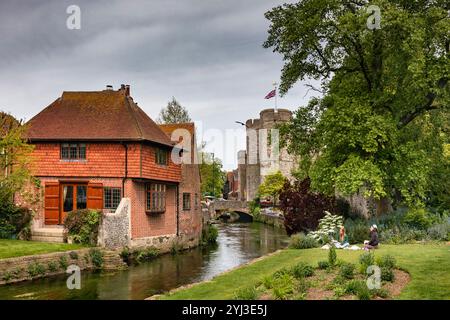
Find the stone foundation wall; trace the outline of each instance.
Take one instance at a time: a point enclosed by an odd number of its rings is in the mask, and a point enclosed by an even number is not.
[[[80,267],[80,270],[92,269],[93,267],[89,254],[89,249],[81,249],[68,252],[61,252],[13,258],[1,259],[0,262],[0,284],[11,283],[17,282],[66,273],[67,266],[74,264]]]
[[[146,248],[151,247],[157,248],[161,254],[171,252],[173,249],[180,250],[190,249],[199,245],[200,240],[198,237],[186,235],[182,235],[177,237],[176,235],[163,235],[161,236],[150,237],[144,238],[132,239],[130,242],[130,248],[138,249],[142,249]]]

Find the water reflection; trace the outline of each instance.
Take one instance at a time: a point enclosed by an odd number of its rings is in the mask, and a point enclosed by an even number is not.
[[[233,224],[220,224],[218,242],[217,246],[206,248],[198,248],[175,255],[164,255],[150,262],[132,267],[125,271],[110,273],[82,273],[81,290],[67,290],[66,285],[66,275],[0,287],[0,299],[102,299],[144,299],[154,294],[161,293],[185,284],[210,279],[220,273],[283,247],[287,245],[287,238],[284,231],[273,227],[258,223],[235,223]]]

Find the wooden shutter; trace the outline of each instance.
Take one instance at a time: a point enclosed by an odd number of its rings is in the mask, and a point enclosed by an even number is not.
[[[97,209],[102,210],[103,208],[103,184],[101,183],[90,183],[88,184],[87,197],[87,205],[88,209]]]
[[[44,204],[45,224],[50,225],[54,225],[59,224],[60,212],[60,207],[59,209],[60,201],[60,187],[58,182],[46,182],[45,185]]]

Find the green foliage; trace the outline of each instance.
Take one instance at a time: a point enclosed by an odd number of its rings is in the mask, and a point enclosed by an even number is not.
[[[407,213],[404,217],[403,221],[406,225],[419,229],[426,229],[430,226],[432,222],[431,217],[430,217],[428,212],[423,208],[416,208],[418,209],[413,209],[407,212]]]
[[[313,238],[322,243],[326,243],[331,239],[335,238],[338,233],[341,226],[343,226],[343,216],[333,215],[329,211],[325,211],[325,216],[319,220],[319,225],[317,231],[311,232],[307,235]]]
[[[314,273],[314,268],[310,265],[304,262],[301,262],[292,267],[291,273],[295,278],[300,279],[312,276]]]
[[[384,255],[382,256],[377,258],[376,260],[376,264],[381,268],[394,269],[396,266],[396,258],[391,255]]]
[[[102,215],[100,211],[85,209],[80,210],[76,210],[68,213],[66,218],[64,224],[68,231],[68,235],[72,237],[74,242],[83,244],[96,245],[97,243],[98,232],[101,220]]]
[[[208,224],[202,231],[202,245],[207,245],[214,244],[217,242],[218,234],[218,228],[211,224]]]
[[[75,251],[71,251],[69,254],[70,258],[73,260],[78,260],[79,257],[77,252]]]
[[[342,263],[339,270],[339,274],[342,278],[349,279],[353,279],[354,277],[355,265],[351,263]]]
[[[362,243],[367,239],[368,235],[368,230],[369,230],[367,221],[353,221],[349,219],[347,219],[345,223],[345,230],[347,235],[348,235],[350,245],[351,244]]]
[[[217,197],[221,197],[225,181],[226,181],[226,173],[222,169],[223,167],[222,162],[220,159],[213,157],[213,154],[208,153],[204,152],[200,152],[200,156],[201,162],[199,166],[200,170],[201,180],[201,193],[204,195],[208,195]]]
[[[27,271],[29,276],[32,277],[45,274],[46,270],[45,266],[38,262],[33,262],[29,264],[28,263]]]
[[[28,144],[25,138],[28,128],[9,114],[0,111],[0,207],[0,235],[6,238],[11,236],[11,234],[16,235],[21,231],[7,225],[14,225],[10,217],[15,215],[17,209],[12,202],[13,196],[19,192],[20,198],[28,205],[33,205],[36,201],[36,195],[33,190],[28,188],[28,184],[32,185],[36,181],[31,175],[29,168],[31,161],[31,154],[34,148],[32,145]]]
[[[318,264],[318,268],[322,270],[328,269],[330,267],[330,263],[327,261],[319,261]]]
[[[12,202],[10,198],[4,202],[0,202],[0,238],[7,239],[15,238],[19,238],[23,240],[29,240],[31,237],[31,229],[30,229],[33,216],[33,212],[27,208],[15,206]]]
[[[263,45],[282,55],[285,64],[282,71],[280,90],[283,95],[299,80],[315,79],[321,82],[322,97],[312,99],[308,105],[299,108],[291,121],[281,127],[281,141],[291,153],[301,156],[298,178],[310,177],[312,188],[325,194],[362,195],[375,198],[390,197],[395,206],[402,203],[412,206],[427,204],[445,209],[450,203],[449,159],[444,149],[448,142],[450,92],[448,83],[450,70],[448,40],[450,25],[447,1],[397,1],[379,0],[370,3],[380,6],[382,14],[382,29],[367,30],[367,1],[348,1],[344,4],[335,0],[305,0],[275,7],[265,14],[270,23],[267,40]]]
[[[436,224],[430,227],[427,231],[428,237],[432,240],[445,241],[449,241],[450,239],[450,223],[448,220],[445,222]]]
[[[301,232],[293,235],[290,237],[289,246],[290,248],[297,249],[305,249],[318,247],[319,245],[318,241],[312,237]]]
[[[286,300],[294,291],[294,280],[293,276],[287,273],[285,273],[275,278],[272,285],[272,293],[275,299],[280,300]]]
[[[328,262],[330,266],[331,267],[335,266],[337,258],[336,250],[334,246],[331,246],[328,252]]]
[[[258,296],[258,294],[255,287],[248,287],[246,288],[242,288],[238,290],[234,293],[234,300],[257,300]]]
[[[393,282],[395,278],[394,274],[392,269],[385,267],[381,267],[381,280],[391,282]]]
[[[128,247],[124,247],[120,253],[121,254],[119,254],[122,259],[122,260],[128,264],[132,263],[131,262],[132,253]]]
[[[369,266],[374,265],[375,260],[374,255],[372,252],[363,252],[359,257],[359,269],[360,273],[365,274],[366,274],[366,271]]]
[[[359,280],[352,280],[348,282],[346,286],[345,291],[347,294],[352,294],[357,296],[359,300],[370,300],[371,296],[371,293],[366,284],[365,281]]]
[[[274,278],[273,275],[268,275],[263,278],[262,282],[265,288],[270,289],[272,289],[273,285]]]
[[[249,202],[249,205],[248,203],[250,213],[252,214],[254,219],[256,220],[259,218],[260,214],[261,207],[260,204],[260,200],[259,198],[255,198],[255,199]]]
[[[66,270],[68,266],[68,262],[67,257],[63,255],[64,256],[60,256],[59,260],[59,264],[61,268],[61,269]]]
[[[165,108],[161,109],[158,120],[158,123],[165,124],[187,123],[192,121],[186,108],[180,105],[178,101],[172,96],[172,100],[168,102],[167,106]]]
[[[258,192],[259,196],[262,197],[267,196],[271,196],[273,200],[274,204],[276,204],[279,195],[286,181],[286,179],[279,170],[277,172],[267,175],[264,179],[263,183],[259,185]]]
[[[89,256],[91,261],[94,268],[94,270],[100,270],[102,267],[104,262],[103,255],[102,251],[98,249],[94,248],[93,248],[89,250]]]
[[[129,264],[132,262],[139,264],[145,261],[149,261],[154,259],[160,255],[161,254],[159,249],[155,247],[148,247],[144,249],[136,249],[131,252],[130,252],[128,248],[123,249],[121,253],[121,256],[123,260]]]
[[[50,261],[47,266],[47,269],[51,272],[56,272],[59,268],[59,267],[58,263],[54,261]]]

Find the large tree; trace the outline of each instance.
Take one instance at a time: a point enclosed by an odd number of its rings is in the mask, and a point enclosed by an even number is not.
[[[4,112],[0,112],[0,203],[6,203],[11,201],[14,194],[19,191],[23,190],[27,182],[32,178],[29,170],[30,154],[33,149],[31,145],[29,145],[23,137],[26,131],[26,126],[23,125],[12,116]]]
[[[411,205],[419,205],[427,200],[434,183],[445,183],[449,163],[442,150],[448,141],[450,91],[448,82],[450,75],[450,23],[448,15],[449,3],[445,0],[379,0],[375,1],[355,0],[304,0],[294,4],[287,4],[277,7],[266,13],[266,17],[271,23],[268,38],[264,45],[283,56],[285,63],[282,72],[280,90],[283,95],[299,80],[315,79],[321,82],[319,98],[312,99],[308,105],[297,110],[293,120],[281,129],[282,136],[290,151],[302,157],[299,175],[311,177],[311,185],[314,189],[331,194],[338,192],[345,195],[361,193],[369,197],[379,198],[388,196],[397,202],[401,201]],[[368,28],[374,13],[368,9],[369,4],[379,6],[381,17],[381,28]]]
[[[221,160],[215,157],[212,153],[200,152],[200,156],[201,162],[199,166],[200,167],[201,183],[201,191],[203,195],[208,195],[217,197],[221,197],[223,193],[224,184],[226,179],[226,173],[222,169],[223,166]]]
[[[276,206],[279,195],[285,184],[288,180],[284,177],[280,171],[278,171],[265,176],[263,183],[259,186],[258,190],[258,194],[260,197],[271,196],[274,204]]]
[[[185,123],[192,121],[186,108],[180,105],[178,101],[172,96],[172,100],[168,102],[167,106],[160,111],[158,122],[166,124]]]

